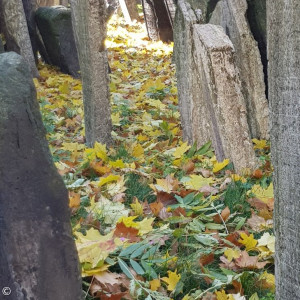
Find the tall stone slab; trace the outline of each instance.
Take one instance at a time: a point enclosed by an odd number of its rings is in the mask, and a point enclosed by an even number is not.
[[[181,114],[181,123],[183,131],[183,138],[192,144],[192,131],[191,108],[191,103],[193,103],[193,99],[198,95],[194,88],[197,84],[196,67],[193,60],[192,53],[192,37],[193,25],[202,22],[202,16],[201,11],[193,10],[190,4],[184,0],[178,0],[174,24],[174,58],[176,66],[176,71],[178,92],[179,106]],[[207,131],[203,133],[203,140],[207,141],[210,137]]]
[[[247,4],[246,0],[222,0],[218,2],[210,20],[210,23],[222,26],[234,45],[235,51],[235,57],[240,74],[242,83],[242,91],[245,97],[248,114],[248,121],[252,137],[261,138],[269,138],[269,132],[268,103],[266,98],[263,68],[261,58],[257,44],[252,34],[246,17],[247,9]]]
[[[69,74],[76,78],[80,77],[80,69],[77,50],[72,26],[71,9],[61,6],[55,6],[51,7],[40,7],[36,12],[35,19],[45,47],[48,56],[43,58],[47,61],[50,59],[50,63],[60,68],[62,72]]]
[[[31,299],[55,299],[59,300],[68,299],[81,300],[81,285],[79,264],[71,229],[67,190],[53,163],[46,139],[35,91],[29,68],[24,59],[14,52],[0,54],[0,185],[0,278],[1,288],[8,287],[12,290],[10,295],[3,298],[18,300]]]
[[[196,67],[199,85],[195,86],[198,95],[193,100],[192,106],[193,140],[204,143],[202,132],[209,128],[210,134],[218,161],[228,158],[233,162],[236,171],[241,172],[245,168],[254,168],[257,162],[250,137],[245,100],[241,91],[241,83],[239,78],[237,69],[234,63],[234,49],[230,40],[221,27],[209,24],[203,25],[193,25],[193,57]]]

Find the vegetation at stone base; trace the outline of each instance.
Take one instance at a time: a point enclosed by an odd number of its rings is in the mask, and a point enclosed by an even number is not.
[[[269,158],[269,142],[254,140],[254,147],[261,163],[253,173],[246,172],[243,176],[235,174],[229,161],[217,162],[211,149],[209,142],[201,147],[184,143],[181,138],[174,67],[171,63],[172,46],[160,42],[150,43],[142,26],[138,22],[129,27],[121,19],[113,18],[109,25],[107,44],[112,72],[110,78],[114,147],[109,149],[104,145],[96,143],[93,149],[84,146],[83,114],[81,82],[44,65],[40,65],[40,81],[35,81],[50,145],[56,165],[68,188],[74,234],[82,269],[86,299],[221,299],[274,299],[274,236],[272,232],[273,198],[272,171]]]

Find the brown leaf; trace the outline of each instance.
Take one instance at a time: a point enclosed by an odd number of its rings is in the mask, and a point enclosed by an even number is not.
[[[224,256],[221,256],[220,259],[222,263],[218,265],[220,266],[220,267],[235,271],[237,271],[239,268],[235,265],[237,264],[233,261],[234,260],[230,261]]]
[[[234,233],[229,234],[225,239],[229,241],[235,245],[239,247],[240,247],[243,245],[241,244],[237,241],[241,238],[240,237],[238,232],[234,232]]]
[[[200,171],[203,177],[208,178],[212,176],[213,174],[213,172],[209,170],[202,168],[201,167]]]
[[[70,191],[69,194],[69,207],[72,208],[79,207],[80,205],[80,194],[78,193],[76,193],[72,191]]]
[[[262,170],[258,169],[257,169],[253,171],[252,176],[253,178],[258,179],[262,178],[263,174]]]
[[[199,189],[200,192],[204,194],[205,197],[210,195],[214,195],[218,194],[219,190],[217,188],[207,185],[204,186]]]
[[[261,217],[256,215],[257,214],[252,213],[252,217],[247,220],[247,224],[254,230],[259,232],[262,231],[264,226],[266,226],[266,221],[265,219]]]
[[[166,207],[163,207],[160,211],[158,215],[160,219],[161,218],[163,220],[165,220],[172,216],[172,213],[167,211]]]
[[[195,163],[194,165],[193,161],[189,161],[182,166],[183,171],[187,173],[188,174],[192,172],[193,172],[193,171],[195,168]]]
[[[259,257],[257,256],[249,256],[248,252],[243,250],[239,258],[235,259],[235,262],[238,267],[242,268],[253,269],[261,269],[269,262],[260,262],[258,261]]]
[[[203,255],[201,256],[199,260],[200,264],[203,266],[207,265],[213,262],[214,260],[214,253],[209,253],[211,254]]]
[[[261,199],[255,198],[251,198],[246,201],[253,207],[259,210],[264,209],[268,209],[268,208],[267,204],[260,200]]]
[[[201,299],[206,300],[217,300],[217,296],[213,293],[210,292],[206,293],[206,295]]]
[[[155,202],[154,202],[149,205],[152,212],[155,216],[158,216],[162,208],[164,207],[162,203],[157,201]]]
[[[266,220],[271,220],[273,217],[273,213],[266,209],[262,209],[264,210],[260,210],[258,213],[258,215]]]
[[[226,207],[222,210],[221,214],[221,218],[219,214],[216,214],[213,218],[214,222],[220,224],[226,221],[230,215],[230,211],[228,207]],[[223,218],[223,222],[222,220]]]
[[[157,202],[161,202],[165,207],[169,205],[176,204],[177,202],[176,198],[171,194],[161,191],[158,191],[160,192],[157,192]]]
[[[186,218],[186,213],[185,209],[181,207],[177,207],[173,212],[173,216],[185,216]]]
[[[116,228],[114,234],[115,237],[124,238],[128,239],[130,243],[131,242],[136,242],[140,240],[140,239],[138,236],[139,230],[135,228],[131,227],[126,227],[126,225],[122,222],[118,223],[117,222]]]

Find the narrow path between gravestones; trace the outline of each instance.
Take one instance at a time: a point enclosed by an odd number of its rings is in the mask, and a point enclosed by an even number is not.
[[[273,225],[265,223],[265,228],[255,238],[247,232],[237,232],[248,228],[252,230],[260,226],[258,219],[244,227],[251,216],[250,204],[245,201],[247,192],[254,192],[258,199],[261,192],[258,184],[262,176],[245,178],[233,175],[228,161],[217,163],[208,143],[199,149],[182,142],[175,75],[175,68],[172,64],[172,45],[149,41],[142,24],[126,25],[122,19],[113,18],[108,27],[107,45],[111,70],[110,78],[114,147],[107,149],[105,145],[97,144],[91,150],[85,147],[84,142],[82,94],[80,81],[62,74],[47,66],[40,66],[41,81],[35,81],[50,145],[56,165],[70,192],[70,205],[72,212],[72,223],[83,271],[86,299],[93,299],[90,294],[97,295],[98,299],[138,299],[129,296],[130,278],[134,277],[132,287],[136,294],[141,293],[146,299],[201,299],[204,292],[229,287],[227,275],[234,270],[237,274],[232,294],[240,294],[242,286],[246,290],[240,275],[250,276],[249,267],[257,271],[249,280],[255,282],[264,281],[265,287],[256,288],[261,293],[265,293],[274,287],[272,273],[261,272],[265,265],[273,266],[264,262],[274,254],[272,236],[263,249],[254,250],[254,260],[249,258],[247,245],[255,243]],[[257,144],[258,151],[267,157],[265,144]],[[272,216],[271,204],[263,202],[265,210]],[[266,167],[264,179],[271,175]],[[258,202],[254,215],[259,213]],[[234,187],[228,185],[234,180]],[[188,297],[194,292],[193,298]]]

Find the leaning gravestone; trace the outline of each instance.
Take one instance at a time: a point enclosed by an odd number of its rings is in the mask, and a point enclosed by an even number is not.
[[[193,58],[195,63],[198,80],[198,84],[194,86],[196,96],[191,104],[192,110],[191,120],[193,124],[192,129],[193,139],[202,144],[206,142],[207,138],[203,139],[203,132],[209,130],[217,158],[220,162],[228,157],[233,163],[236,170],[240,172],[245,168],[253,168],[256,164],[256,160],[255,155],[250,137],[245,100],[241,91],[241,82],[240,82],[237,69],[234,63],[234,49],[232,43],[221,27],[209,24],[203,25],[193,25]]]
[[[79,70],[80,70],[77,51],[72,27],[71,10],[63,6],[55,6],[51,7],[40,7],[36,12],[35,19],[49,58],[51,63],[52,64],[58,66],[62,72],[69,74],[76,78],[80,77]]]
[[[76,249],[72,236],[68,206],[68,194],[63,182],[53,164],[48,146],[36,96],[35,89],[30,73],[29,67],[23,58],[14,52],[0,54],[0,168],[0,281],[2,287],[8,287],[12,290],[9,299],[81,299],[81,289],[80,274]]]
[[[268,107],[268,103],[266,98],[263,68],[261,58],[257,44],[252,34],[246,17],[247,9],[247,4],[246,0],[222,0],[218,2],[210,20],[211,24],[221,25],[233,43],[235,50],[235,57],[240,74],[242,83],[244,97],[245,97],[248,114],[248,121],[252,137],[261,138],[268,138],[269,134]]]

